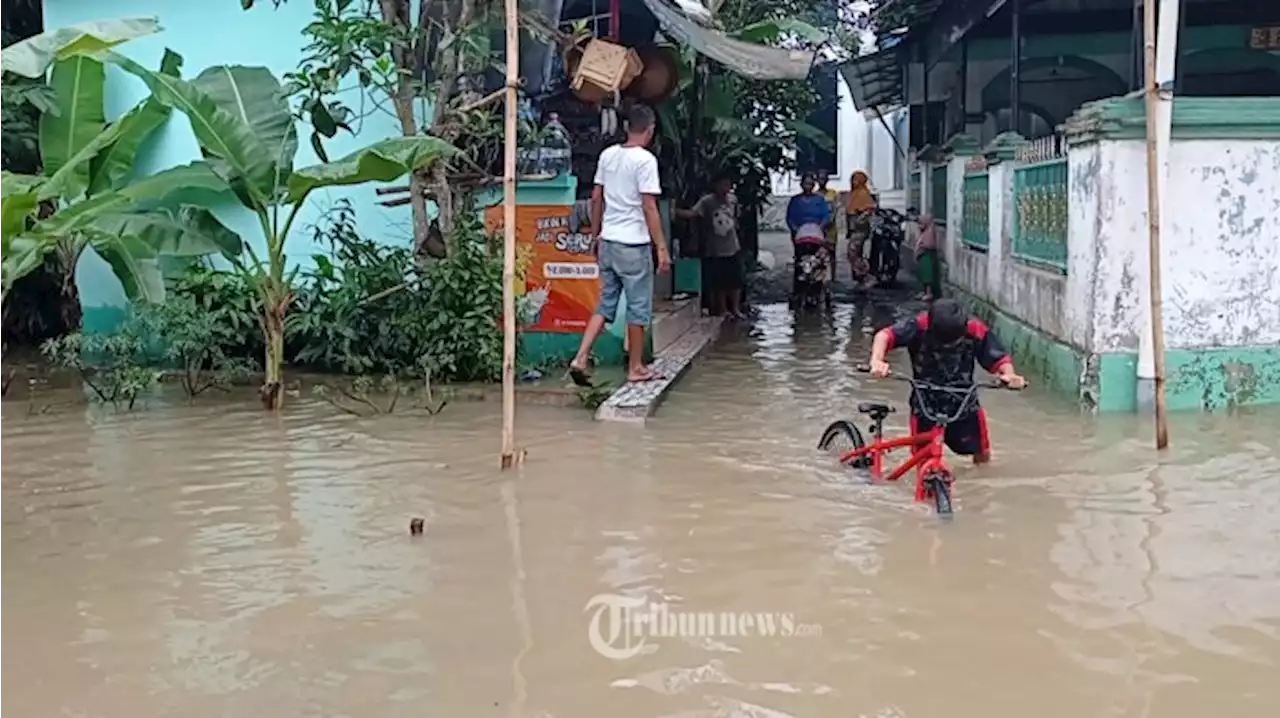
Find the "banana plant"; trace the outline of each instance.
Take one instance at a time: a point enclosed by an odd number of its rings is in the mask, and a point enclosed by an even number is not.
[[[47,254],[55,255],[61,268],[63,302],[78,302],[74,272],[82,254],[91,247],[109,263],[131,301],[162,302],[165,291],[159,261],[162,256],[190,257],[219,253],[233,257],[241,252],[241,239],[201,206],[171,202],[181,193],[200,186],[226,190],[206,168],[187,165],[135,180],[131,176],[139,146],[169,118],[170,108],[150,97],[113,122],[107,123],[104,110],[105,65],[91,55],[154,27],[150,24],[124,21],[108,21],[39,35],[4,51],[5,64],[27,74],[49,70],[49,86],[55,92],[57,111],[43,114],[39,127],[41,175],[4,174],[2,185],[3,296],[7,298],[13,283],[42,265]],[[182,65],[182,56],[166,51],[159,73],[177,77]]]
[[[157,102],[185,114],[206,159],[191,166],[232,192],[258,219],[263,242],[246,244],[244,254],[233,258],[233,266],[258,293],[262,306],[262,326],[266,348],[265,379],[260,392],[265,408],[279,410],[283,402],[284,325],[291,300],[295,270],[288,273],[285,245],[300,210],[315,189],[375,181],[390,182],[457,151],[447,141],[431,136],[399,137],[376,142],[338,160],[299,169],[292,167],[299,139],[283,86],[265,67],[219,66],[208,68],[190,82],[171,73],[154,72],[110,50],[101,56],[144,81]]]

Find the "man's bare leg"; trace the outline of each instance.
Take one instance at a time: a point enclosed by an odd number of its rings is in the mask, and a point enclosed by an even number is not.
[[[626,328],[629,349],[628,364],[628,381],[647,381],[655,378],[656,374],[644,365],[645,337],[645,325],[628,324]]]
[[[991,459],[991,453],[984,451],[973,455],[973,461],[974,465],[981,465],[989,463]]]
[[[593,314],[589,320],[584,332],[581,344],[577,353],[570,364],[570,369],[585,372],[588,367],[591,349],[605,326],[605,317],[599,314]]]
[[[738,318],[743,316],[741,304],[741,292],[735,289],[726,291],[726,311],[730,314],[732,318]]]

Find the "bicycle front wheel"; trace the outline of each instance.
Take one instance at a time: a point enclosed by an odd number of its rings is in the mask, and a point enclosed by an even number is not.
[[[940,471],[933,471],[924,480],[926,494],[932,496],[937,514],[944,517],[949,517],[953,515],[953,508],[951,492],[952,477],[947,473]]]
[[[865,447],[866,443],[860,431],[852,422],[845,420],[838,420],[829,425],[823,433],[818,445],[820,450],[834,454],[837,459],[851,451]],[[871,464],[870,456],[863,455],[844,464],[852,468],[868,468]]]

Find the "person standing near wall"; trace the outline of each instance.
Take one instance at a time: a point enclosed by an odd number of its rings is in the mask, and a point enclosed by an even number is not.
[[[851,268],[851,278],[856,286],[863,284],[867,278],[869,269],[865,254],[865,245],[870,233],[871,214],[877,209],[877,203],[870,186],[868,174],[860,170],[852,173],[851,186],[846,207],[847,218],[848,248],[848,257]],[[877,258],[873,250],[872,266]]]
[[[826,237],[828,242],[832,264],[830,270],[833,278],[836,272],[836,262],[839,232],[838,227],[838,219],[842,213],[840,209],[840,195],[836,190],[829,188],[830,174],[827,170],[820,170],[815,174],[818,186],[817,191],[824,196],[829,208],[831,220],[825,229]]]
[[[675,209],[677,217],[700,220],[706,231],[705,264],[704,285],[709,292],[711,313],[735,320],[745,318],[741,305],[743,290],[743,268],[738,234],[739,204],[733,192],[733,176],[725,171],[719,171],[714,175],[710,193],[705,194],[691,209]]]
[[[599,157],[591,198],[591,226],[600,228],[594,244],[602,289],[600,301],[584,332],[580,348],[570,364],[569,374],[576,385],[591,387],[588,365],[591,348],[607,323],[614,321],[622,294],[626,296],[626,329],[628,348],[628,381],[639,382],[661,378],[644,364],[645,332],[651,320],[654,283],[654,255],[656,250],[657,272],[669,272],[671,262],[658,207],[658,198],[661,193],[657,159],[647,148],[654,135],[656,117],[649,107],[637,103],[626,113],[627,138],[623,144],[606,148]]]

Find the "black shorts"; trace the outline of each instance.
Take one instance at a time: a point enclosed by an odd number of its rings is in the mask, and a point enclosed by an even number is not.
[[[711,291],[731,291],[743,288],[742,264],[738,255],[726,257],[707,257],[704,262],[706,288]]]
[[[946,427],[944,437],[946,446],[958,455],[971,456],[981,453],[987,455],[990,451],[990,443],[985,410],[980,408],[951,424]],[[911,433],[918,433],[933,428],[934,424],[926,418],[913,412],[910,419]]]

